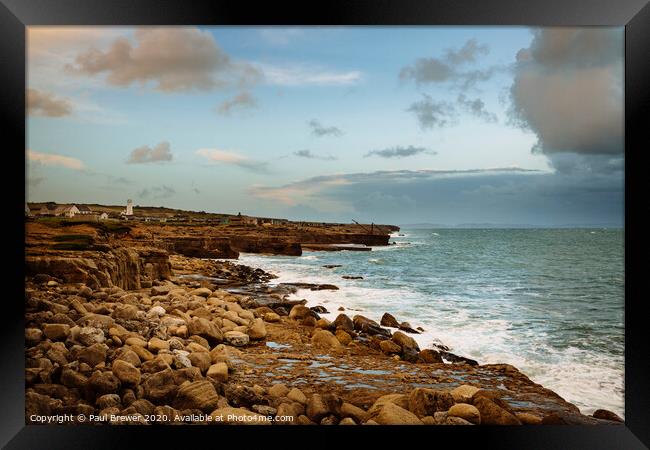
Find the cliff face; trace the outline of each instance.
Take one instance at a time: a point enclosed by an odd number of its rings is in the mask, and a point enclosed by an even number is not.
[[[26,255],[25,260],[26,275],[32,276],[39,274],[47,274],[68,283],[83,283],[94,289],[105,287],[117,286],[126,290],[140,289],[143,282],[150,282],[154,280],[168,279],[172,276],[171,267],[167,253],[161,250],[153,248],[137,248],[115,247],[106,252],[85,251],[79,252],[50,252],[37,255]]]
[[[240,253],[232,247],[229,238],[206,236],[170,236],[163,239],[159,246],[168,250],[184,256],[191,257],[217,259],[237,259]]]
[[[268,238],[256,236],[232,236],[230,240],[232,247],[241,252],[279,255],[298,256],[302,255],[302,249],[300,243],[280,238]]]

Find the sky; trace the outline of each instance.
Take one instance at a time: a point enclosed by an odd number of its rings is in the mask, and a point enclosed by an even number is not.
[[[622,226],[624,205],[623,92],[623,28],[597,28],[441,27],[27,27],[27,127],[26,178],[27,200],[37,202],[124,204],[129,197],[137,205],[306,220],[346,222],[463,224],[467,223],[526,224],[541,226],[582,225]]]

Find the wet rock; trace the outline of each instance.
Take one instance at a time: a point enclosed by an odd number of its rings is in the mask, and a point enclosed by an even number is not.
[[[411,337],[397,330],[392,336],[392,341],[399,345],[403,350],[410,350],[419,353],[420,349],[416,341]]]
[[[447,411],[454,403],[453,397],[447,392],[425,388],[416,388],[408,395],[408,409],[418,417],[431,416],[440,411]]]
[[[342,265],[338,264],[328,264],[321,266],[324,268],[331,269],[339,267],[342,267]]]
[[[354,329],[361,331],[370,335],[381,335],[389,337],[392,335],[389,330],[382,328],[376,322],[361,315],[355,315],[353,318]]]
[[[134,386],[139,384],[141,377],[140,370],[136,367],[128,362],[121,360],[115,360],[112,365],[112,371],[115,376],[120,380],[122,384]]]
[[[444,362],[439,352],[435,350],[431,349],[424,349],[419,352],[418,357],[419,355],[419,360],[425,363],[442,363]]]
[[[542,418],[536,415],[530,413],[522,412],[517,412],[519,413],[515,413],[515,415],[520,421],[523,425],[541,425],[542,423]]]
[[[332,328],[332,324],[328,319],[322,318],[316,322],[315,327],[318,328],[324,329],[328,329]]]
[[[448,411],[448,417],[458,417],[468,421],[474,424],[479,425],[481,422],[479,410],[475,406],[465,403],[455,403]]]
[[[353,321],[345,314],[339,314],[336,318],[332,324],[332,329],[336,330],[340,329],[349,333],[353,333],[355,328]]]
[[[219,397],[213,384],[208,381],[202,380],[185,383],[180,386],[172,406],[177,409],[181,410],[186,409],[198,409],[206,413],[212,411],[216,408]]]
[[[351,342],[352,342],[352,337],[348,332],[341,330],[337,330],[335,334],[336,337],[341,344],[341,345],[346,346]]]
[[[608,410],[602,409],[597,409],[592,415],[594,418],[612,421],[624,423],[624,421],[621,417],[614,413]]]
[[[414,330],[411,325],[407,322],[402,322],[399,326],[398,328],[403,331],[413,334],[419,334],[419,330],[418,332],[415,328]]]
[[[289,314],[289,318],[291,319],[300,321],[307,317],[314,317],[315,313],[309,308],[302,305],[294,305]]]
[[[399,323],[394,316],[386,312],[387,313],[384,313],[381,319],[380,324],[383,326],[391,327],[395,328],[399,328]]]
[[[485,425],[521,425],[520,420],[512,414],[499,406],[491,400],[482,396],[474,396],[473,405],[479,410],[482,424]]]
[[[354,280],[360,280],[364,279],[363,276],[355,276],[346,275],[342,276],[343,279]]]
[[[319,314],[328,313],[328,310],[323,306],[320,305],[309,308],[311,309],[311,310]]]
[[[379,342],[379,345],[382,352],[388,355],[399,354],[401,353],[402,349],[399,345],[394,342],[390,340],[386,339]]]
[[[323,348],[337,350],[341,348],[341,344],[337,338],[330,332],[326,330],[318,329],[314,333],[311,339],[312,345]],[[312,420],[314,419],[308,415]]]
[[[467,364],[473,366],[477,366],[478,362],[472,359],[453,354],[447,351],[441,351],[440,353],[443,358],[448,361],[454,363]]]

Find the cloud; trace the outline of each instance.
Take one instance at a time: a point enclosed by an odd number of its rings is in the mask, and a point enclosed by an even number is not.
[[[41,176],[42,177],[28,177],[28,185],[34,187],[38,186],[39,185],[44,181],[46,180],[46,178]]]
[[[459,50],[448,49],[446,55],[446,59],[449,63],[458,65],[466,63],[475,62],[479,55],[487,55],[489,52],[489,47],[484,44],[479,44],[476,39],[469,39]]]
[[[255,66],[263,73],[264,79],[267,83],[274,85],[291,87],[298,86],[346,86],[356,84],[362,80],[362,73],[356,70],[348,71],[334,71],[321,67],[302,64],[282,65],[275,65],[264,63],[259,63]]]
[[[256,185],[249,189],[249,194],[258,198],[272,200],[289,205],[295,205],[306,200],[329,188],[351,185],[374,183],[383,183],[388,184],[410,182],[425,179],[456,177],[464,177],[476,175],[485,175],[511,173],[518,173],[522,174],[539,172],[538,171],[512,167],[507,168],[454,170],[439,170],[431,169],[382,171],[342,174],[326,175],[314,177],[276,187]]]
[[[307,123],[311,129],[311,133],[316,136],[322,137],[325,136],[331,136],[338,137],[344,134],[339,128],[333,126],[329,127],[324,127],[317,119],[313,119]]]
[[[380,150],[374,150],[369,152],[364,155],[364,157],[378,156],[384,158],[401,158],[405,157],[412,156],[424,153],[432,155],[438,154],[435,152],[423,147],[419,147],[409,146],[408,147],[396,146],[397,147],[388,148]]]
[[[259,70],[247,63],[233,61],[217,44],[210,32],[188,27],[144,27],[135,29],[132,40],[123,36],[116,38],[107,50],[100,50],[94,47],[77,55],[74,64],[68,64],[64,67],[70,73],[91,76],[106,74],[106,82],[111,86],[125,87],[135,84],[146,86],[153,84],[154,89],[162,92],[205,91],[236,86],[244,86],[259,81],[261,77]]]
[[[34,89],[27,89],[27,109],[29,115],[51,117],[62,117],[72,114],[73,108],[71,102],[67,99],[55,96],[53,93],[45,92]]]
[[[27,156],[29,161],[48,166],[58,166],[80,171],[84,169],[84,165],[81,160],[71,157],[55,154],[37,152],[32,150],[27,150]]]
[[[126,162],[129,164],[138,164],[155,162],[172,161],[173,156],[170,150],[170,146],[169,142],[163,141],[152,148],[148,146],[142,146],[132,150],[128,159]]]
[[[459,50],[448,49],[443,57],[418,58],[413,64],[403,67],[399,73],[399,79],[403,81],[413,81],[418,85],[433,83],[450,83],[457,88],[465,90],[470,88],[479,82],[489,80],[497,68],[462,70],[463,65],[476,62],[478,56],[487,54],[489,50],[487,46],[478,43],[475,39],[468,40]]]
[[[257,161],[233,151],[206,148],[197,150],[196,154],[212,162],[216,162],[224,164],[237,166],[258,173],[268,173],[268,163],[261,161]]]
[[[173,196],[177,193],[174,188],[166,185],[162,185],[142,189],[137,195],[142,198],[165,199]]]
[[[230,99],[223,102],[219,105],[217,109],[217,113],[224,115],[230,115],[233,110],[244,109],[249,109],[257,107],[257,103],[256,99],[252,96],[250,92],[242,92]]]
[[[334,156],[330,155],[324,156],[320,156],[313,153],[310,150],[306,149],[302,149],[304,150],[300,150],[293,153],[294,155],[300,157],[310,159],[329,160],[329,161],[338,159]]]
[[[530,47],[520,50],[517,56],[514,81],[510,90],[511,108],[509,112],[511,122],[536,134],[538,141],[532,150],[547,155],[558,170],[569,168],[574,171],[578,166],[607,169],[608,164],[602,165],[603,158],[593,158],[599,155],[622,156],[623,146],[623,30],[607,28],[545,28],[535,31]],[[571,153],[583,156],[569,163],[567,156],[558,155]]]
[[[491,123],[497,122],[497,116],[493,113],[486,110],[484,102],[478,98],[471,100],[467,98],[464,94],[460,94],[457,100],[459,105],[466,111],[472,115],[485,121]]]
[[[441,101],[434,101],[428,94],[423,94],[423,100],[418,101],[411,104],[407,111],[413,113],[416,117],[422,129],[424,130],[442,127],[454,123],[456,116],[456,111],[452,103]]]

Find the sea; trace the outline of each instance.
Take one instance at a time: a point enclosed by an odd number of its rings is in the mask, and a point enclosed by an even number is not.
[[[372,251],[306,252],[300,257],[241,254],[241,264],[262,268],[278,276],[272,283],[295,282],[330,283],[340,287],[337,291],[301,290],[291,297],[308,299],[307,306],[323,305],[330,313],[320,315],[333,320],[343,305],[348,315],[361,314],[379,322],[384,311],[425,331],[413,336],[422,348],[431,348],[434,343],[446,345],[454,353],[477,360],[480,364],[505,363],[513,365],[534,381],[552,390],[588,414],[599,408],[608,409],[624,418],[624,229],[568,229],[405,229],[391,235],[390,246],[373,247]],[[342,279],[343,275],[364,277],[360,279]],[[341,265],[332,270],[323,265]]]

